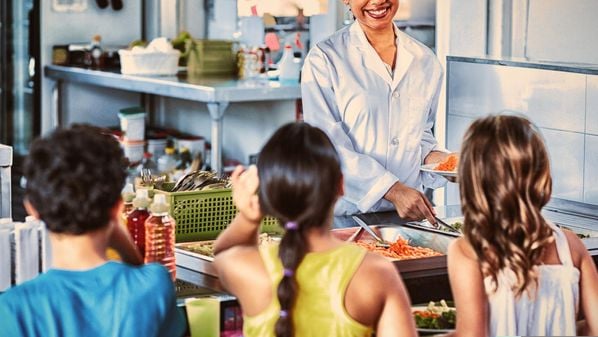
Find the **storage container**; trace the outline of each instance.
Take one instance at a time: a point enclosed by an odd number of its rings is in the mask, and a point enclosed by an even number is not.
[[[176,75],[178,70],[178,62],[180,55],[180,50],[174,50],[167,52],[145,52],[135,53],[130,50],[124,49],[120,49],[119,53],[121,65],[121,73],[128,75]]]
[[[231,189],[224,189],[197,191],[171,192],[155,189],[155,193],[162,193],[166,194],[167,201],[170,205],[170,215],[175,219],[176,225],[176,242],[181,242],[211,240],[216,238],[220,232],[226,228],[236,215],[237,210],[233,203]],[[262,222],[261,227],[261,232],[276,233],[282,233],[282,230],[278,224],[277,220],[271,217],[265,217]],[[172,189],[175,183],[166,183],[164,190]]]
[[[145,143],[144,141],[121,141],[121,145],[123,149],[125,157],[129,160],[130,163],[135,163],[140,162],[143,158]]]
[[[121,109],[119,115],[121,130],[123,133],[124,140],[129,141],[143,141],[145,138],[145,118],[146,114],[143,110],[143,108],[134,107],[130,108]]]
[[[214,40],[196,39],[187,41],[188,60],[187,58],[187,70],[190,75],[231,75],[235,73],[236,69],[236,57],[233,53],[232,49],[233,45],[232,41],[222,40]]]

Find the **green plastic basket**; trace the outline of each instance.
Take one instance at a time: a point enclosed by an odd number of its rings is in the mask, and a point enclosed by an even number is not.
[[[154,193],[161,193],[166,195],[167,202],[170,204],[170,215],[175,219],[176,225],[176,242],[181,242],[211,240],[215,239],[221,231],[227,227],[236,215],[237,210],[233,203],[231,189],[223,189],[199,191],[170,192],[156,189]],[[270,217],[266,217],[262,220],[261,227],[261,232],[272,233],[282,233],[282,230],[275,218]],[[165,189],[172,188],[172,185],[166,184]]]
[[[236,69],[236,55],[233,54],[233,42],[225,40],[218,40],[196,39],[187,41],[188,58],[187,59],[187,71],[188,75],[233,75]]]

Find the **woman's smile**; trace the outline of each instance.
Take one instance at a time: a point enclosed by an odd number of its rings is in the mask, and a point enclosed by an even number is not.
[[[369,9],[364,9],[364,12],[369,16],[374,19],[381,19],[385,17],[390,11],[390,4],[386,6],[381,8]]]

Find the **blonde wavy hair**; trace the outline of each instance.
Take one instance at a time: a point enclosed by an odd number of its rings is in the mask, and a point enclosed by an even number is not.
[[[518,297],[530,287],[536,290],[538,278],[536,267],[541,263],[544,251],[553,240],[552,231],[541,214],[541,209],[549,201],[552,190],[552,182],[548,155],[539,130],[526,118],[510,115],[492,115],[475,121],[466,132],[461,150],[459,169],[459,184],[464,222],[464,236],[474,248],[484,277],[490,276],[494,293],[497,287],[499,272],[506,269],[514,272],[516,280],[511,288]]]

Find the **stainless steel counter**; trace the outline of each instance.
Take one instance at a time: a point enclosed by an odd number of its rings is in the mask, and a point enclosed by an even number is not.
[[[0,218],[9,218],[12,216],[11,211],[11,168],[13,159],[12,152],[12,147],[0,144]]]
[[[212,150],[212,167],[220,173],[222,169],[222,157],[223,117],[229,103],[282,100],[292,100],[300,98],[300,84],[290,84],[273,81],[238,80],[230,77],[201,77],[189,76],[185,73],[180,73],[176,76],[147,76],[123,75],[118,72],[103,71],[81,68],[50,65],[45,67],[45,76],[56,81],[53,90],[54,109],[53,114],[53,127],[61,124],[60,98],[61,94],[61,84],[65,81],[161,96],[188,100],[206,103],[212,120],[211,134]]]

